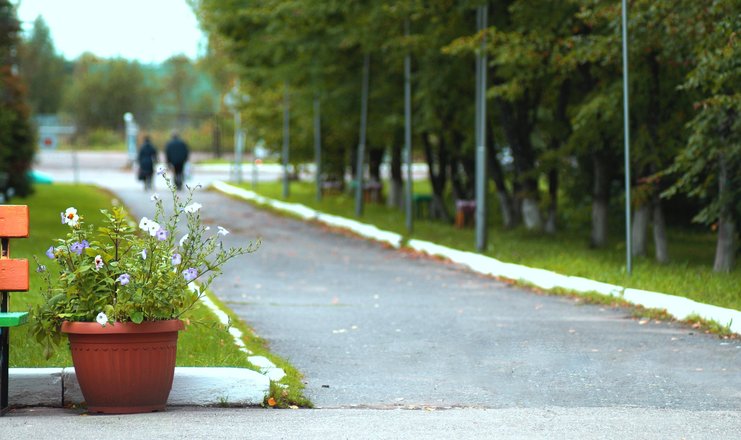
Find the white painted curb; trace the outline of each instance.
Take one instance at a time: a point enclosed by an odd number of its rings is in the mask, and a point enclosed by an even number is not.
[[[619,297],[634,304],[649,308],[663,309],[676,318],[683,320],[695,315],[707,320],[712,320],[729,327],[732,332],[741,334],[741,311],[700,303],[684,297],[623,287],[580,277],[568,276],[545,270],[505,262],[479,254],[454,249],[426,241],[411,239],[406,245],[412,249],[434,256],[440,256],[480,273],[528,283],[543,289],[561,288],[581,293],[594,292],[607,296]],[[402,237],[392,232],[380,230],[374,226],[348,219],[319,212],[300,204],[277,201],[217,180],[211,184],[216,189],[230,195],[270,206],[276,209],[297,215],[302,218],[316,220],[337,227],[347,229],[364,237],[387,243],[398,249],[401,245]]]
[[[269,391],[270,383],[269,377],[252,370],[243,368],[195,367],[176,367],[171,391],[167,405],[196,405],[200,406],[223,405],[248,406],[261,405]],[[9,368],[9,404],[13,406],[45,406],[60,407],[67,404],[79,404],[84,402],[73,367],[65,368]]]

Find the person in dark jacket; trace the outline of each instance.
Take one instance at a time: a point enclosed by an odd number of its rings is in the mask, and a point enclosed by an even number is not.
[[[166,155],[167,163],[173,168],[175,184],[178,190],[182,189],[183,181],[183,171],[189,155],[189,150],[187,144],[180,138],[178,133],[174,131],[170,140],[166,146]]]
[[[148,136],[144,136],[144,141],[138,153],[139,179],[143,181],[145,190],[149,190],[152,188],[152,184],[154,171],[154,167],[157,161],[157,151],[151,142],[151,138]]]

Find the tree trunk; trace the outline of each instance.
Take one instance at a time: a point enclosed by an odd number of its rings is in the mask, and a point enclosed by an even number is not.
[[[422,142],[424,147],[430,180],[433,192],[430,210],[430,214],[433,219],[442,219],[448,223],[452,223],[452,218],[445,205],[444,200],[444,190],[447,179],[446,172],[448,165],[448,159],[443,138],[438,138],[438,145],[437,154],[434,153],[434,148],[429,133],[423,133],[422,138]]]
[[[558,182],[558,172],[557,168],[553,168],[548,172],[549,188],[549,203],[545,227],[545,231],[550,234],[555,234],[557,230],[557,226],[556,222],[557,212]]]
[[[714,272],[730,272],[734,264],[736,248],[735,243],[735,220],[732,213],[732,209],[727,203],[722,206],[718,222],[718,234],[714,266]],[[718,198],[722,200],[730,199],[726,195],[728,190],[729,180],[728,166],[722,155],[719,159],[719,191]]]
[[[602,247],[607,244],[609,192],[609,181],[607,167],[604,159],[598,153],[594,153],[592,157],[593,165],[593,179],[592,226],[590,244],[593,247]]]
[[[380,182],[381,180],[380,171],[381,163],[383,159],[384,149],[376,148],[369,148],[368,153],[368,160],[369,176],[371,181]]]
[[[391,178],[390,187],[387,200],[387,206],[402,209],[403,207],[403,189],[402,166],[402,153],[401,142],[394,142],[394,143],[391,149],[391,166],[390,170]]]
[[[651,211],[649,203],[644,203],[635,208],[632,225],[632,255],[637,256],[645,256],[647,243],[648,227]]]
[[[487,120],[487,157],[489,165],[490,175],[496,185],[503,226],[508,229],[513,228],[516,224],[516,218],[513,209],[513,201],[504,179],[504,173],[495,148],[493,128],[491,123]]]
[[[535,198],[526,195],[522,200],[522,214],[525,227],[529,230],[541,230],[543,226],[540,212],[538,202]]]
[[[660,197],[658,191],[654,193],[653,200],[653,230],[655,249],[655,260],[663,265],[669,261],[668,248],[668,243],[666,235],[666,226],[662,207],[660,201]]]

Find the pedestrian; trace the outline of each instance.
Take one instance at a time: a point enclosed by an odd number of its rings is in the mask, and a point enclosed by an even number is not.
[[[187,145],[180,137],[177,131],[173,131],[172,136],[166,147],[166,155],[167,163],[173,168],[175,185],[178,190],[182,190],[184,172],[184,168],[189,156],[189,150]]]
[[[151,142],[150,136],[145,136],[144,141],[139,151],[138,156],[139,173],[138,178],[144,182],[144,187],[145,191],[151,189],[153,180],[154,168],[157,162],[157,151]]]

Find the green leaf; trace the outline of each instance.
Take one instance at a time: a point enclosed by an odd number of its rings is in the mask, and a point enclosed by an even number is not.
[[[143,322],[144,316],[142,312],[140,311],[135,311],[130,313],[130,317],[132,322],[139,324]]]

